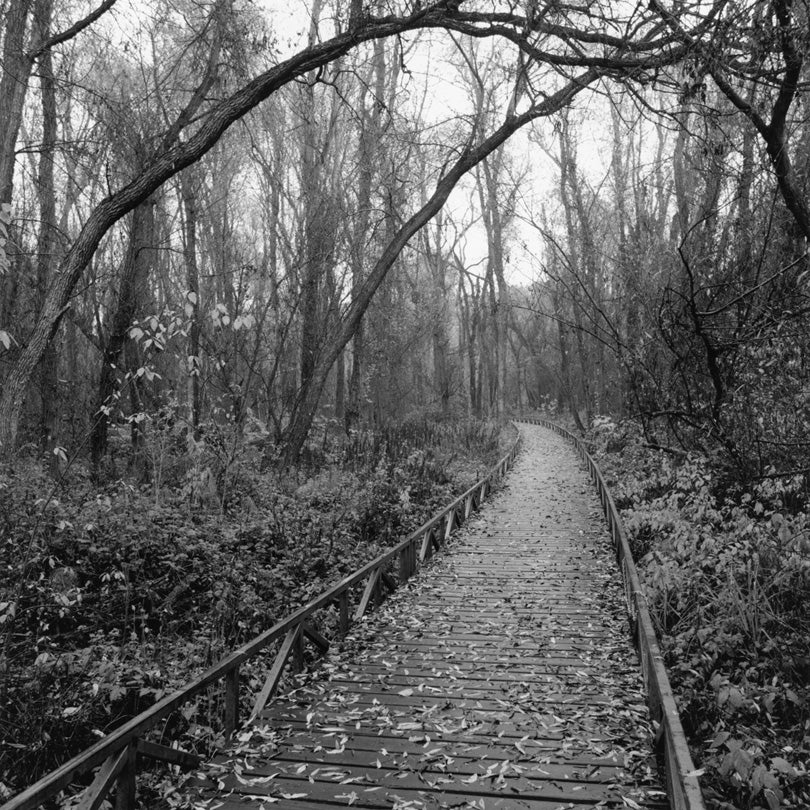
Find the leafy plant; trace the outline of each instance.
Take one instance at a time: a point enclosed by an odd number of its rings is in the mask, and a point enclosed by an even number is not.
[[[123,480],[95,489],[79,464],[56,498],[42,499],[54,486],[41,462],[21,456],[15,466],[0,471],[0,632],[6,637],[0,665],[0,755],[0,784],[16,790],[194,676],[232,647],[254,636],[374,556],[465,489],[498,456],[498,426],[413,424],[343,438],[326,424],[317,438],[318,461],[284,473],[260,469],[266,432],[247,422],[235,457],[229,427],[206,422],[196,439],[170,402],[144,425],[151,465],[161,471],[144,483]],[[185,734],[201,751],[222,741],[216,710],[221,697],[213,693],[173,719],[171,732]],[[261,682],[260,661],[245,677]],[[326,614],[324,631],[338,616]]]
[[[810,629],[810,524],[805,513],[788,509],[797,482],[765,479],[748,489],[729,490],[721,470],[706,456],[664,452],[646,446],[638,426],[600,421],[591,437],[614,488],[670,670],[693,753],[705,771],[703,781],[713,806],[720,808],[750,808],[805,807],[810,799],[810,779],[807,768],[810,751],[810,661],[807,645]]]

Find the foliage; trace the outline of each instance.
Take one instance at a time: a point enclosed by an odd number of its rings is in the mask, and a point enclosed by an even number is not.
[[[57,494],[47,498],[54,485],[37,460],[23,459],[0,473],[0,629],[3,633],[0,784],[8,791],[18,789],[191,678],[235,645],[244,642],[370,559],[469,486],[498,457],[499,433],[496,425],[416,423],[338,440],[327,429],[309,448],[309,463],[293,470],[259,472],[263,450],[246,440],[225,477],[223,435],[210,427],[204,439],[184,441],[170,420],[164,420],[168,435],[159,498],[151,481],[138,486],[124,480],[96,489],[82,471],[74,472]],[[179,728],[207,745],[218,740],[211,697],[187,709],[175,721]],[[474,466],[457,463],[458,451],[474,459]]]
[[[591,435],[622,513],[678,695],[685,727],[697,759],[706,771],[703,781],[716,808],[806,807],[810,794],[810,676],[807,640],[810,635],[810,524],[804,511],[788,511],[802,482],[766,479],[731,499],[710,459],[698,455],[669,453],[645,447],[637,426],[600,420]]]

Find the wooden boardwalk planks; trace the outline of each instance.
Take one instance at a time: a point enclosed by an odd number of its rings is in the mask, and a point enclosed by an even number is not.
[[[378,611],[363,620],[315,674],[266,708],[252,729],[241,732],[233,749],[208,767],[206,780],[195,776],[199,807],[368,808],[527,808],[545,810],[560,808],[667,807],[650,751],[650,732],[636,657],[629,640],[621,586],[599,508],[580,463],[564,440],[541,427],[525,426],[525,447],[505,487],[459,537],[455,543]]]

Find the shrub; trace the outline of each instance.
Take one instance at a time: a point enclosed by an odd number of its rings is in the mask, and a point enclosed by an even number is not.
[[[344,441],[323,433],[308,463],[295,470],[261,472],[261,448],[248,435],[243,452],[234,454],[223,431],[209,427],[201,439],[179,442],[173,423],[167,420],[161,483],[120,481],[94,489],[82,468],[75,468],[67,485],[59,489],[35,460],[22,459],[16,468],[0,471],[0,630],[5,635],[0,670],[0,790],[17,790],[203,670],[228,649],[252,637],[376,555],[462,491],[498,457],[498,426],[415,423],[372,433],[358,433]],[[200,747],[218,742],[213,695],[186,709],[172,723]]]
[[[683,719],[695,757],[706,770],[703,783],[716,807],[765,808],[808,806],[810,784],[806,767],[810,752],[810,658],[806,641],[810,634],[810,526],[805,512],[789,513],[785,508],[795,483],[766,479],[746,493],[738,488],[733,499],[717,483],[719,477],[711,460],[697,455],[662,453],[644,446],[637,428],[602,424],[593,438],[602,464],[613,485],[677,694]],[[608,453],[609,442],[619,433],[626,439]]]

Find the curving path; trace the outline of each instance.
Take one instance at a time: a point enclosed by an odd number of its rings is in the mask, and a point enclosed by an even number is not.
[[[636,655],[630,643],[622,590],[599,505],[581,463],[565,440],[542,427],[523,425],[524,446],[504,489],[493,497],[441,555],[358,626],[318,671],[292,692],[271,704],[253,728],[240,734],[232,751],[207,767],[207,779],[194,776],[195,808],[334,808],[530,808],[534,810],[667,807],[650,748],[651,735]]]

